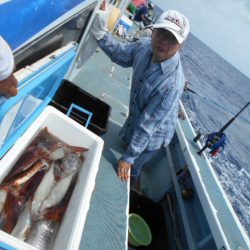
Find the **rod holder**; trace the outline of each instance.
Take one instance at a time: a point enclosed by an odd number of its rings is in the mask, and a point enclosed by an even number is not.
[[[201,138],[202,134],[200,132],[194,137],[193,141],[196,142]]]

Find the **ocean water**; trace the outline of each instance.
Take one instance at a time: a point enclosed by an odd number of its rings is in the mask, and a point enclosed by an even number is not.
[[[188,87],[196,92],[196,94],[189,93],[184,93],[182,99],[195,129],[203,134],[219,131],[246,103],[250,101],[250,79],[243,74],[208,47],[194,36],[190,34],[182,49],[182,61],[186,79],[190,82]],[[211,158],[212,164],[227,195],[233,207],[249,237],[250,235],[250,156],[250,104],[233,123],[226,129],[227,143],[225,149],[219,156]]]

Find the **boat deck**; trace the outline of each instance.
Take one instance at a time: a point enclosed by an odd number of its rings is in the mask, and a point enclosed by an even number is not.
[[[130,82],[131,68],[125,69],[113,64],[107,56],[103,52],[99,51],[93,55],[73,81],[77,85],[86,91],[103,100],[110,105],[112,109],[110,117],[108,131],[102,137],[104,141],[104,148],[96,180],[95,189],[92,195],[90,206],[84,228],[80,248],[85,250],[102,249],[112,250],[127,249],[127,218],[128,214],[129,184],[123,182],[117,177],[116,170],[116,164],[124,149],[121,141],[118,135],[120,129],[125,120],[127,112],[127,107],[129,100]]]

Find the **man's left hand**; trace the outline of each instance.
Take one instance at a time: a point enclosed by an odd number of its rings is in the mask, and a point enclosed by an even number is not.
[[[131,164],[130,164],[123,160],[119,160],[118,163],[118,176],[122,181],[126,181],[126,182],[128,181],[130,176],[130,172]]]

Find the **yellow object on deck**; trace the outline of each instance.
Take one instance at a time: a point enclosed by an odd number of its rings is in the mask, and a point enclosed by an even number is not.
[[[120,9],[119,9],[115,7],[113,7],[110,13],[107,26],[109,32],[113,31],[114,28],[117,23],[119,18],[121,14],[121,13]]]

